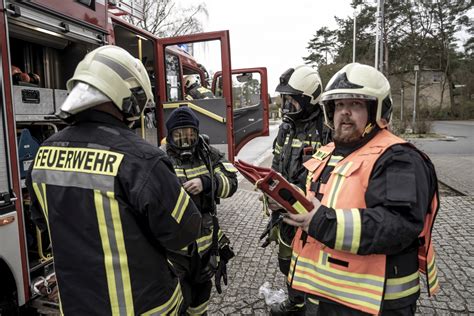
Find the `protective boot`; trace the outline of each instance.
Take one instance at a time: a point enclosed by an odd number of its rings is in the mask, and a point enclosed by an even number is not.
[[[270,315],[275,316],[291,315],[294,316],[301,316],[305,315],[305,305],[304,303],[298,304],[294,302],[293,303],[290,299],[286,299],[285,301],[271,305]]]

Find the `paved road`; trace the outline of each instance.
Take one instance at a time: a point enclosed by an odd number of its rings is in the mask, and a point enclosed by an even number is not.
[[[435,165],[439,180],[452,188],[465,195],[474,195],[474,121],[438,121],[433,123],[433,131],[443,136],[447,136],[449,138],[423,139],[415,139],[409,140],[429,155]]]

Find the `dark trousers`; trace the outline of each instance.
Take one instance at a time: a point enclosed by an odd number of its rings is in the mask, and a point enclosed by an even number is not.
[[[305,297],[304,293],[301,292],[294,289],[286,282],[287,286],[288,293],[289,299],[292,302],[296,304],[304,304],[305,302]],[[278,258],[280,271],[284,274],[287,279],[289,271],[291,261],[286,259]]]

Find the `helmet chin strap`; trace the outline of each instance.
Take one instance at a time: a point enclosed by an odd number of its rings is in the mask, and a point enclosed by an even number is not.
[[[363,133],[362,134],[361,138],[365,137],[367,135],[372,131],[375,126],[374,124],[370,123],[368,123],[365,128]]]

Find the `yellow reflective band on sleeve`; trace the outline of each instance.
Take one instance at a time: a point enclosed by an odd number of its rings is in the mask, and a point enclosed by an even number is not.
[[[211,246],[212,242],[212,229],[210,235],[202,236],[196,240],[197,245],[198,249],[198,253],[201,254],[205,253]]]
[[[292,206],[299,214],[303,214],[307,213],[307,211],[303,205],[298,201],[296,201]]]
[[[181,187],[179,196],[171,215],[179,224],[181,220],[188,205],[189,201],[189,195],[185,192],[184,188]]]
[[[182,178],[185,177],[184,169],[178,168],[174,168],[175,172],[177,176],[178,177]]]
[[[411,295],[416,293],[420,290],[419,273],[417,270],[416,272],[410,275],[404,277],[398,278],[388,278],[386,284],[384,299],[389,300],[393,300],[403,298]]]
[[[197,177],[201,175],[207,174],[209,173],[207,167],[204,165],[200,165],[200,166],[193,168],[188,168],[182,169],[183,171],[183,176],[185,176],[189,179],[191,179]]]
[[[104,150],[85,148],[76,148],[62,147],[44,146],[39,149],[35,159],[34,169],[38,169],[64,171],[116,176],[120,165],[124,155],[120,153]]]
[[[220,179],[222,181],[219,181],[220,187],[219,194],[218,194],[220,198],[225,198],[229,195],[230,191],[230,184],[228,179],[226,175],[219,170],[221,169],[216,168],[215,170],[216,174]]]
[[[50,231],[49,220],[48,205],[46,195],[46,184],[44,183],[39,183],[33,182],[32,185],[33,185],[33,189],[37,198],[41,208],[46,221],[48,232],[48,234],[51,241],[51,235]]]
[[[179,309],[180,306],[183,299],[182,293],[179,282],[178,282],[176,287],[170,299],[163,304],[148,311],[140,315],[146,316],[153,315],[178,315]]]
[[[281,146],[276,143],[275,145],[274,152],[276,154],[280,154],[281,152]]]
[[[223,162],[222,165],[224,166],[225,170],[227,170],[229,172],[236,173],[238,171],[232,163],[227,162]]]
[[[94,202],[96,210],[100,236],[104,255],[104,262],[106,273],[111,310],[113,315],[134,315],[134,308],[128,264],[128,260],[124,242],[123,233],[118,203],[113,192],[102,192],[98,190],[94,190]]]
[[[202,315],[207,312],[208,308],[209,300],[208,300],[196,307],[188,307],[187,311],[187,315],[195,316],[200,315]]]
[[[345,251],[356,254],[358,250],[360,245],[361,231],[361,216],[358,208],[351,209],[336,209],[337,226],[336,231],[335,250]]]

